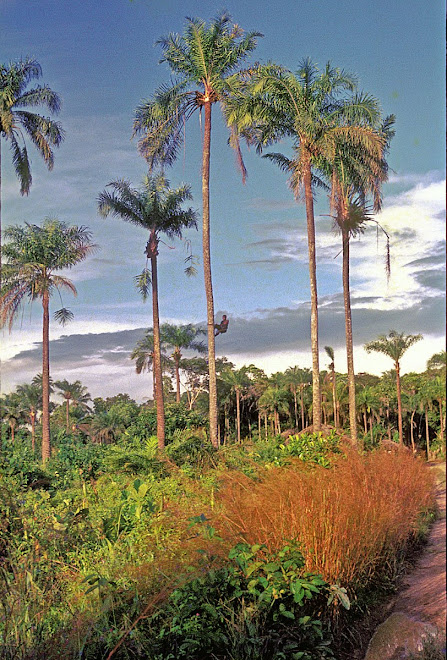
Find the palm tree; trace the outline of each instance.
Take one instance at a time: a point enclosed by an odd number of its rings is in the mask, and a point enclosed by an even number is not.
[[[186,120],[197,110],[204,113],[204,131],[202,153],[202,205],[203,262],[207,310],[208,361],[209,375],[209,409],[210,441],[217,448],[217,423],[218,419],[214,327],[214,304],[211,270],[210,233],[210,166],[212,105],[218,102],[223,108],[231,95],[234,75],[241,63],[256,46],[256,40],[260,33],[252,32],[245,35],[239,26],[232,24],[230,16],[224,11],[208,26],[203,20],[196,18],[188,19],[184,35],[172,34],[157,41],[163,52],[163,59],[178,78],[171,84],[160,87],[151,99],[142,103],[136,110],[134,128],[135,134],[144,134],[139,143],[139,150],[149,163],[149,167],[171,165],[176,159],[183,139],[182,134]],[[244,176],[245,172],[238,148],[239,161]],[[237,148],[237,143],[233,138],[233,143]]]
[[[388,167],[385,156],[394,133],[393,128],[395,118],[391,114],[381,123],[377,100],[364,94],[358,97],[358,107],[350,118],[351,123],[360,122],[367,138],[362,145],[353,144],[346,140],[344,135],[339,136],[332,161],[321,159],[319,165],[326,173],[327,178],[331,180],[331,208],[335,213],[335,226],[339,229],[342,239],[342,275],[345,318],[345,324],[351,441],[357,444],[357,434],[355,400],[355,379],[350,287],[350,239],[363,233],[368,223],[375,223],[387,237],[386,274],[390,276],[389,235],[370,213],[380,211],[382,204],[381,187],[388,177]],[[372,208],[367,205],[368,197],[372,197]]]
[[[22,399],[17,392],[13,392],[3,396],[0,400],[0,418],[7,421],[10,430],[11,440],[13,444],[15,441],[15,430],[24,420],[24,409]]]
[[[418,341],[422,339],[422,335],[407,335],[393,330],[386,336],[381,334],[377,339],[365,344],[364,348],[369,353],[373,351],[385,354],[393,360],[396,374],[396,388],[398,408],[398,418],[399,440],[400,444],[403,444],[402,407],[401,391],[400,368],[400,361],[405,352],[414,344]]]
[[[145,371],[149,371],[153,369],[154,361],[154,340],[152,327],[146,331],[146,332],[143,338],[137,344],[131,354],[130,358],[135,361],[136,374],[140,374]],[[162,368],[162,372],[166,366],[170,365],[170,361],[168,357],[164,352],[163,345],[160,350]],[[153,400],[156,401],[155,390],[155,378],[153,378]]]
[[[76,287],[69,278],[55,273],[69,268],[82,261],[97,247],[91,243],[91,233],[86,227],[69,226],[55,219],[46,219],[42,226],[32,225],[27,223],[23,226],[10,226],[4,234],[9,241],[2,248],[6,261],[4,268],[4,279],[1,291],[1,321],[3,326],[7,321],[11,330],[14,319],[26,297],[31,302],[37,299],[41,300],[43,309],[42,380],[42,459],[45,464],[50,455],[50,435],[49,404],[50,384],[49,361],[49,304],[51,296],[56,289],[60,293],[62,289],[66,289],[77,295]],[[55,318],[63,324],[74,316],[69,310],[63,308],[55,313]]]
[[[153,337],[154,345],[154,367],[157,419],[157,433],[159,450],[163,452],[165,444],[165,427],[159,315],[157,259],[161,232],[171,239],[176,237],[181,238],[184,229],[197,227],[195,211],[191,208],[184,211],[181,207],[184,202],[191,199],[190,186],[183,185],[176,189],[169,189],[169,183],[163,175],[145,177],[142,190],[133,189],[128,181],[122,180],[111,182],[108,186],[113,191],[103,190],[98,199],[98,211],[104,218],[110,214],[149,230],[149,237],[146,247],[146,254],[151,264],[150,274],[146,267],[137,280],[145,300],[150,282],[152,286]]]
[[[37,61],[31,58],[27,58],[7,65],[0,64],[0,246],[1,244],[1,153],[2,138],[9,142],[13,165],[20,182],[20,195],[28,194],[32,183],[31,168],[25,141],[25,134],[31,140],[44,160],[49,170],[53,168],[54,159],[52,146],[58,147],[63,139],[64,133],[59,123],[28,110],[33,107],[46,107],[52,114],[57,114],[62,106],[59,96],[46,85],[27,89],[28,84],[42,75],[41,67]],[[0,277],[1,273],[1,254],[0,256]]]
[[[206,334],[203,329],[194,327],[192,324],[177,326],[165,322],[160,328],[161,340],[166,346],[170,346],[174,348],[172,356],[174,361],[174,365],[176,380],[176,401],[180,404],[180,363],[182,356],[182,349],[187,350],[194,350],[200,353],[207,352],[203,343],[195,339],[200,335]]]
[[[289,183],[297,199],[304,190],[306,214],[311,302],[311,334],[313,393],[313,423],[315,431],[321,430],[321,397],[319,373],[318,316],[314,206],[313,188],[325,185],[317,175],[318,164],[323,160],[332,161],[335,155],[337,142],[342,136],[348,143],[370,148],[370,136],[362,125],[356,125],[349,119],[358,115],[365,102],[363,97],[346,98],[346,90],[351,91],[355,89],[355,80],[351,75],[327,65],[325,71],[321,71],[308,58],[301,63],[297,72],[293,73],[273,64],[258,67],[251,75],[251,79],[227,112],[227,121],[236,125],[249,144],[255,144],[258,151],[289,136],[293,140],[294,158],[290,159],[278,152],[264,155],[277,164],[281,169],[290,173]]]
[[[33,455],[35,450],[35,426],[38,412],[42,407],[42,387],[33,383],[31,384],[25,384],[17,386],[17,393],[21,398],[23,409],[26,410],[28,415],[31,426],[31,438]]]
[[[241,396],[245,388],[246,388],[250,385],[249,371],[248,367],[244,366],[237,370],[235,370],[228,368],[222,371],[219,377],[223,382],[229,386],[236,396],[236,419],[237,439],[239,445],[241,442],[241,419],[240,404]]]
[[[333,408],[334,424],[335,428],[339,428],[339,424],[337,408],[336,383],[335,364],[335,357],[333,348],[329,346],[325,346],[325,350],[331,362],[329,365],[329,368],[331,372],[332,390]]]
[[[78,380],[72,383],[69,382],[65,379],[59,381],[55,381],[54,385],[61,393],[66,403],[66,430],[68,434],[70,428],[69,421],[69,411],[70,401],[84,410],[89,410],[87,403],[91,401],[91,397],[85,386]]]

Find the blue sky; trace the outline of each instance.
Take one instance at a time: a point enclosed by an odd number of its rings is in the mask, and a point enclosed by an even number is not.
[[[372,230],[352,246],[352,277],[356,370],[378,373],[392,366],[385,359],[363,353],[363,343],[391,329],[424,334],[424,340],[408,351],[403,371],[422,370],[429,356],[444,347],[444,212],[445,202],[444,117],[444,4],[409,0],[361,2],[325,0],[278,0],[274,5],[264,0],[220,3],[138,0],[87,0],[79,4],[66,0],[2,0],[0,7],[0,61],[5,62],[29,55],[41,62],[44,81],[60,94],[64,102],[60,118],[67,136],[57,153],[54,171],[48,172],[32,149],[33,185],[28,198],[21,198],[5,143],[3,147],[3,224],[40,221],[47,216],[90,227],[100,251],[70,273],[78,288],[78,298],[63,300],[75,314],[75,320],[64,328],[52,325],[52,370],[54,378],[81,379],[95,396],[127,391],[140,400],[151,391],[150,376],[137,376],[128,354],[151,322],[150,304],[142,305],[131,279],[144,267],[145,232],[116,219],[101,219],[96,212],[96,197],[111,180],[124,177],[138,186],[147,169],[131,137],[134,108],[170,76],[155,40],[171,31],[182,32],[186,16],[214,17],[224,5],[242,28],[264,33],[252,59],[277,62],[293,69],[308,55],[323,66],[327,61],[358,75],[359,87],[380,98],[384,113],[397,115],[396,132],[388,159],[392,170],[379,220],[392,236],[392,278],[387,285],[384,269],[384,241]],[[216,314],[225,310],[230,316],[230,332],[218,340],[217,351],[239,365],[254,362],[269,372],[295,365],[310,366],[309,289],[304,206],[295,202],[283,174],[270,163],[244,150],[249,177],[243,186],[231,150],[226,144],[227,132],[215,110],[213,123],[211,185],[212,259]],[[332,231],[324,193],[318,199],[318,287],[321,306],[321,367],[325,368],[324,344],[334,346],[337,370],[345,371],[344,337],[339,237]],[[160,250],[160,309],[163,321],[203,323],[206,311],[202,274],[188,280],[183,273],[184,246],[178,242]],[[40,371],[40,309],[26,309],[10,335],[3,333],[2,390],[7,391]],[[168,174],[172,186],[185,182],[192,186],[194,208],[201,209],[200,152],[200,123],[197,115],[187,123],[184,153]],[[201,254],[200,233],[189,232],[194,253]]]

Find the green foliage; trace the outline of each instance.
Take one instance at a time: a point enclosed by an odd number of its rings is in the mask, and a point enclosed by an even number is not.
[[[276,553],[269,553],[265,546],[239,543],[230,551],[228,563],[223,568],[207,570],[205,575],[194,578],[172,593],[167,604],[148,622],[153,638],[152,657],[162,660],[178,658],[230,657],[241,659],[278,659],[314,660],[333,657],[327,625],[320,619],[318,613],[324,601],[328,585],[318,576],[304,571],[304,559],[297,545],[291,542]]]
[[[286,455],[298,457],[303,461],[314,463],[326,468],[331,466],[331,455],[341,453],[340,444],[340,439],[334,430],[328,435],[323,435],[323,432],[311,434],[306,433],[289,437],[288,443],[280,446],[281,449]]]

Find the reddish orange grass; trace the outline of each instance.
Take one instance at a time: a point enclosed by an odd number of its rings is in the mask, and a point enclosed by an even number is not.
[[[346,457],[340,458],[333,469],[305,469],[300,460],[287,468],[277,468],[264,472],[261,481],[256,483],[240,474],[227,476],[226,484],[219,497],[223,508],[221,521],[224,536],[230,535],[251,543],[264,543],[271,549],[277,549],[290,539],[296,539],[302,544],[307,569],[319,573],[329,582],[352,587],[365,581],[408,541],[417,528],[421,513],[433,506],[433,483],[427,467],[407,451],[398,451],[392,454],[380,450],[364,456],[348,449]]]

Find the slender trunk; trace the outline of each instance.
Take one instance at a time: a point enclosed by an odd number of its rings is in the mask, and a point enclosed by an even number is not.
[[[371,443],[373,443],[373,416],[371,413],[370,418],[370,433]]]
[[[176,402],[180,404],[180,384],[179,363],[180,357],[179,355],[175,355],[175,362],[176,382],[176,386],[177,390],[176,395]]]
[[[305,427],[305,421],[304,404],[303,393],[304,387],[301,387],[300,390],[300,399],[301,415],[302,431]]]
[[[416,453],[414,439],[414,419],[415,411],[413,411],[411,415],[410,427],[411,441],[412,449],[413,453]]]
[[[336,387],[336,379],[335,368],[332,368],[332,396],[333,400],[334,420],[334,425],[337,430],[339,426],[339,422],[337,412],[337,408]]]
[[[428,461],[430,457],[429,434],[429,430],[428,413],[428,408],[425,404],[424,408],[425,418],[426,442],[427,460]]]
[[[258,409],[258,428],[259,440],[261,440],[261,413]]]
[[[297,400],[296,391],[294,388],[293,392],[294,398],[294,405],[295,423],[295,428],[298,429],[298,423],[297,404]]]
[[[387,430],[388,438],[388,439],[391,443],[391,436],[390,417],[390,411],[388,403],[386,406]]]
[[[363,415],[364,429],[365,436],[366,434],[368,429],[367,428],[367,419],[366,412],[364,409],[362,412]]]
[[[310,289],[311,297],[311,340],[312,362],[312,376],[313,388],[312,392],[313,402],[313,431],[318,433],[321,429],[321,396],[319,372],[318,317],[318,298],[317,291],[316,258],[315,228],[313,198],[311,180],[311,170],[310,155],[305,146],[303,162],[304,174],[303,178],[305,193],[308,245]]]
[[[442,443],[443,441],[444,435],[443,416],[443,412],[442,401],[440,398],[438,401],[439,406],[440,420],[440,437]]]
[[[42,297],[43,313],[43,337],[42,360],[42,462],[45,463],[50,457],[51,452],[50,435],[49,402],[49,381],[50,377],[49,364],[49,291],[45,290]]]
[[[238,389],[236,389],[236,412],[237,434],[237,441],[239,445],[241,442],[241,430],[240,409],[240,394]]]
[[[213,104],[207,99],[204,104],[205,119],[203,148],[202,171],[203,226],[203,256],[204,278],[207,307],[208,364],[209,374],[209,417],[210,439],[213,446],[218,448],[217,433],[217,388],[215,358],[214,313],[214,307],[211,268],[210,233],[210,209],[209,198],[210,162],[211,130],[211,109]]]
[[[265,434],[265,440],[267,440],[268,436],[268,422],[267,415],[265,412],[264,416],[264,420]]]
[[[69,433],[69,399],[66,399],[66,432]]]
[[[324,404],[322,408],[324,423],[324,425],[327,426],[327,416],[326,407]]]
[[[225,425],[224,440],[224,444],[226,444],[227,439],[229,435],[229,425],[228,408],[226,403],[224,406],[224,417]]]
[[[14,421],[10,420],[9,424],[11,432],[11,441],[13,445],[15,441],[15,425],[16,423],[14,419]]]
[[[31,420],[31,425],[32,429],[31,431],[32,435],[31,437],[32,445],[32,452],[34,456],[35,448],[35,428],[36,414],[33,410],[30,414]]]
[[[153,320],[154,358],[153,370],[155,385],[155,396],[157,416],[157,429],[158,449],[164,452],[165,444],[165,423],[164,408],[163,381],[161,361],[160,327],[159,322],[158,289],[157,258],[158,250],[158,242],[154,232],[151,232],[150,245],[151,272],[152,290]]]
[[[342,229],[343,255],[342,277],[343,285],[343,291],[345,318],[345,330],[347,357],[348,394],[349,404],[349,414],[351,439],[354,444],[358,443],[356,415],[355,373],[354,368],[353,336],[352,329],[351,299],[350,296],[350,239],[348,230],[344,227]]]
[[[279,412],[276,413],[277,417],[277,431],[279,435],[281,432],[281,428]]]
[[[401,393],[400,370],[400,366],[398,361],[395,362],[396,374],[396,386],[397,392],[398,414],[398,421],[399,443],[403,446],[403,434],[402,411]]]

